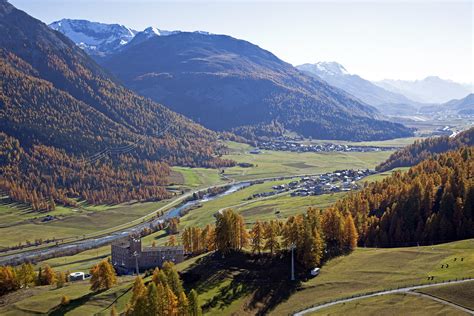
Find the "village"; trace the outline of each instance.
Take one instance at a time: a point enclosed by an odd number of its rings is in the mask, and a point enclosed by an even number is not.
[[[315,144],[306,144],[294,141],[286,140],[273,140],[271,141],[260,142],[258,145],[259,147],[253,150],[251,153],[258,154],[261,149],[277,151],[305,152],[363,152],[386,151],[391,151],[397,149],[394,147],[362,146],[356,146],[340,144],[329,143]]]
[[[249,200],[257,198],[272,196],[286,192],[290,192],[291,197],[302,196],[317,195],[354,190],[359,188],[357,182],[365,177],[375,173],[375,171],[367,169],[365,170],[355,170],[349,169],[347,170],[339,170],[331,173],[327,173],[317,176],[303,177],[298,181],[293,181],[286,184],[276,185],[272,187],[273,191],[257,193],[249,197]]]

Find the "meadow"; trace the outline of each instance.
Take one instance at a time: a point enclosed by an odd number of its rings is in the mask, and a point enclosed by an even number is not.
[[[323,266],[320,276],[305,282],[300,289],[286,301],[281,303],[271,314],[278,315],[284,315],[308,307],[313,304],[320,303],[338,298],[345,298],[357,294],[378,291],[416,284],[428,283],[428,276],[434,276],[434,282],[466,277],[474,277],[474,239],[424,247],[390,248],[359,248],[350,255],[333,259]],[[442,269],[440,265],[449,263],[449,268]],[[453,259],[464,257],[462,262]]]
[[[393,151],[369,152],[341,152],[319,153],[301,153],[278,151],[269,151],[265,150],[258,154],[251,154],[248,152],[254,148],[249,145],[231,142],[226,142],[229,149],[229,153],[223,157],[234,160],[239,163],[248,163],[254,165],[248,168],[237,166],[225,169],[225,175],[230,178],[238,181],[245,180],[263,178],[269,178],[277,176],[299,175],[303,175],[323,173],[344,169],[372,169],[381,162],[387,159]]]
[[[436,315],[462,316],[466,314],[454,308],[429,299],[404,293],[405,294],[394,294],[358,300],[354,302],[350,302],[326,308],[320,311],[307,314],[316,316],[331,315],[352,315],[356,316],[377,315],[395,316],[402,315],[433,316]]]
[[[417,290],[417,292],[421,292],[456,304],[472,310],[474,310],[474,281],[472,282],[463,283],[457,284],[449,284],[431,288],[421,289]]]

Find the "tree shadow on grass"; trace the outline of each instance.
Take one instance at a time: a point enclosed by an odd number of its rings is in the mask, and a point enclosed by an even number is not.
[[[103,291],[95,292],[91,292],[83,296],[76,299],[70,301],[68,305],[62,306],[64,305],[59,305],[48,315],[53,316],[57,316],[64,315],[69,312],[85,304],[95,296],[105,291],[104,289]]]
[[[288,252],[273,256],[268,254],[256,255],[240,252],[234,252],[223,257],[220,253],[214,253],[202,258],[183,272],[182,278],[188,291],[193,288],[200,293],[205,293],[213,290],[218,293],[204,303],[203,307],[204,311],[215,308],[224,309],[238,299],[245,298],[244,309],[258,315],[267,314],[280,303],[288,299],[300,285],[300,281],[290,281],[290,257]],[[302,279],[302,275],[296,279]]]

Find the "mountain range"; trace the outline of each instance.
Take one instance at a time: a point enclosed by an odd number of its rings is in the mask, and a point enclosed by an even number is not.
[[[135,151],[141,158],[158,159],[174,163],[197,164],[214,159],[212,154],[217,135],[201,126],[161,105],[139,96],[122,86],[68,38],[50,28],[40,21],[15,8],[5,0],[0,0],[0,60],[1,66],[0,115],[1,131],[18,139],[22,145],[28,147],[38,144],[53,146],[75,155],[87,155],[106,148],[128,146],[140,142]],[[169,126],[164,136],[161,134],[165,126]],[[168,136],[173,138],[173,145],[167,141]],[[116,26],[112,26],[108,29],[116,30]]]
[[[444,103],[454,99],[460,99],[465,97],[469,94],[473,92],[473,87],[471,86],[440,78],[436,76],[429,76],[424,79],[412,81],[404,80],[393,80],[387,79],[373,83],[389,91],[402,94],[411,99],[417,102],[426,103]]]
[[[355,74],[351,74],[340,64],[336,62],[319,62],[314,64],[303,64],[295,67],[303,72],[321,79],[336,87],[348,92],[362,101],[375,107],[384,114],[391,115],[414,113],[420,105],[416,102],[399,93],[392,92],[376,85],[370,81],[366,80]]]
[[[474,115],[474,94],[471,93],[464,98],[460,99],[455,99],[447,102],[443,104],[437,105],[427,106],[420,108],[420,113],[450,113],[464,115]]]
[[[328,84],[324,81],[304,74],[291,65],[281,60],[271,53],[251,43],[224,35],[218,35],[201,32],[175,32],[166,36],[157,35],[145,38],[139,34],[118,50],[110,51],[104,56],[94,56],[96,60],[129,88],[197,121],[206,127],[218,131],[229,130],[250,138],[275,134],[280,135],[286,130],[294,131],[304,136],[326,139],[348,139],[355,140],[384,139],[411,135],[412,131],[401,125],[381,120],[382,116],[377,110],[343,91]]]

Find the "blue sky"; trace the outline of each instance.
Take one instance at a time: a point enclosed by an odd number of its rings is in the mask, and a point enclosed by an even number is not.
[[[271,51],[280,58],[295,65],[308,62],[327,61],[336,61],[344,65],[349,72],[358,74],[370,80],[390,79],[419,79],[432,75],[461,82],[474,82],[473,40],[473,1],[377,1],[365,2],[336,0],[331,2],[311,1],[216,1],[104,0],[9,0],[12,4],[47,23],[66,17],[121,24],[140,30],[148,26],[169,30],[202,30],[220,34],[226,34],[249,41]]]

